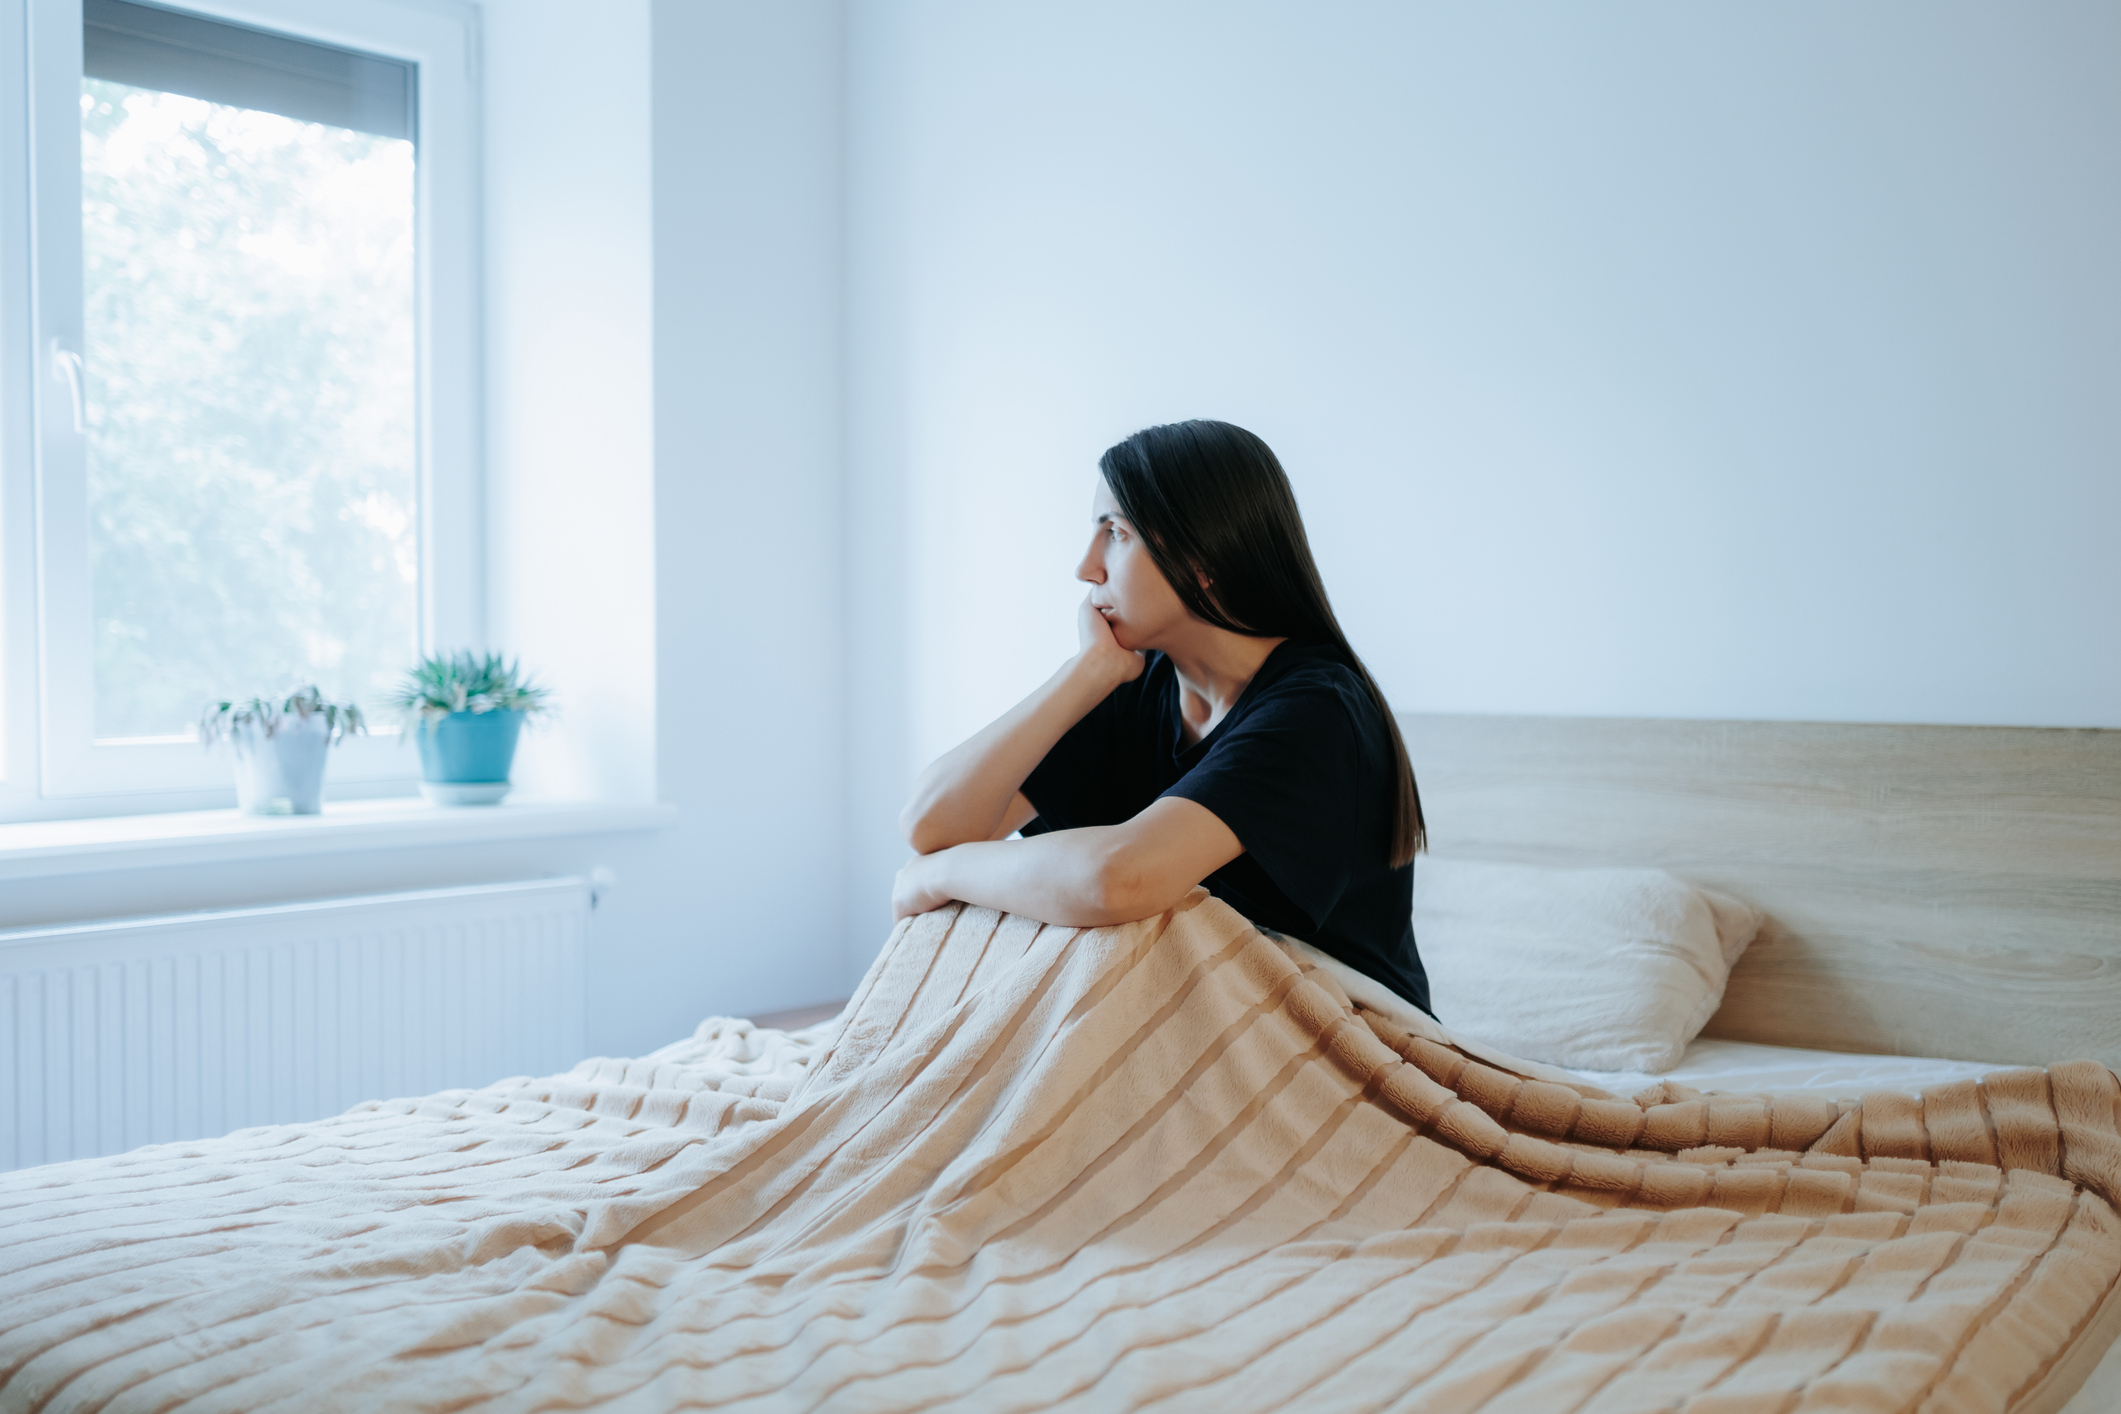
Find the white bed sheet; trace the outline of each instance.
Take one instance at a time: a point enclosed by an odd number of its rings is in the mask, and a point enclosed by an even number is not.
[[[1698,1038],[1687,1049],[1676,1069],[1660,1074],[1571,1070],[1569,1074],[1619,1095],[1628,1096],[1667,1079],[1703,1091],[1752,1092],[1768,1091],[1799,1092],[1827,1098],[1857,1098],[1866,1091],[1885,1090],[1913,1093],[1927,1087],[2009,1068],[1999,1063],[1845,1053]]]

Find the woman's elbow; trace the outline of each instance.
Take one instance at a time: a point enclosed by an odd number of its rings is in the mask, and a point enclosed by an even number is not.
[[[1150,874],[1125,851],[1108,851],[1097,863],[1089,889],[1091,906],[1103,925],[1130,922],[1160,913],[1185,894],[1187,886],[1174,887],[1172,882]]]
[[[901,812],[898,823],[902,836],[916,854],[925,855],[946,847],[953,842],[944,838],[944,832],[934,817],[934,812],[918,799],[907,804]]]

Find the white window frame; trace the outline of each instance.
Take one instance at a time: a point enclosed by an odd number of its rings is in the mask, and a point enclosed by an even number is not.
[[[83,350],[80,95],[83,60],[82,0],[0,0],[0,88],[28,94],[29,103],[0,105],[0,821],[232,805],[231,764],[188,737],[114,742],[93,739],[92,619],[87,548],[86,439],[76,430],[73,385],[63,355]],[[420,604],[419,652],[478,644],[484,625],[481,483],[477,12],[454,0],[165,0],[170,8],[417,64],[416,275]],[[333,753],[326,784],[337,795],[410,794],[418,763],[385,722],[372,738],[346,741]]]

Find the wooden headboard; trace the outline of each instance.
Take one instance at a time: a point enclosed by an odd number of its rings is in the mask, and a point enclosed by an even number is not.
[[[1795,1046],[2034,1064],[2084,1057],[2121,1068],[2121,731],[1415,715],[1402,716],[1436,855],[1576,865],[1652,865],[1764,907],[1771,921],[1738,966],[1706,1035]]]

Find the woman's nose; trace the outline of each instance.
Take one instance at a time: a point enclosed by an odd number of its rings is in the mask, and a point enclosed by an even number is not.
[[[1092,544],[1079,564],[1076,573],[1076,578],[1080,581],[1093,584],[1102,584],[1106,578],[1098,541],[1093,539]]]

